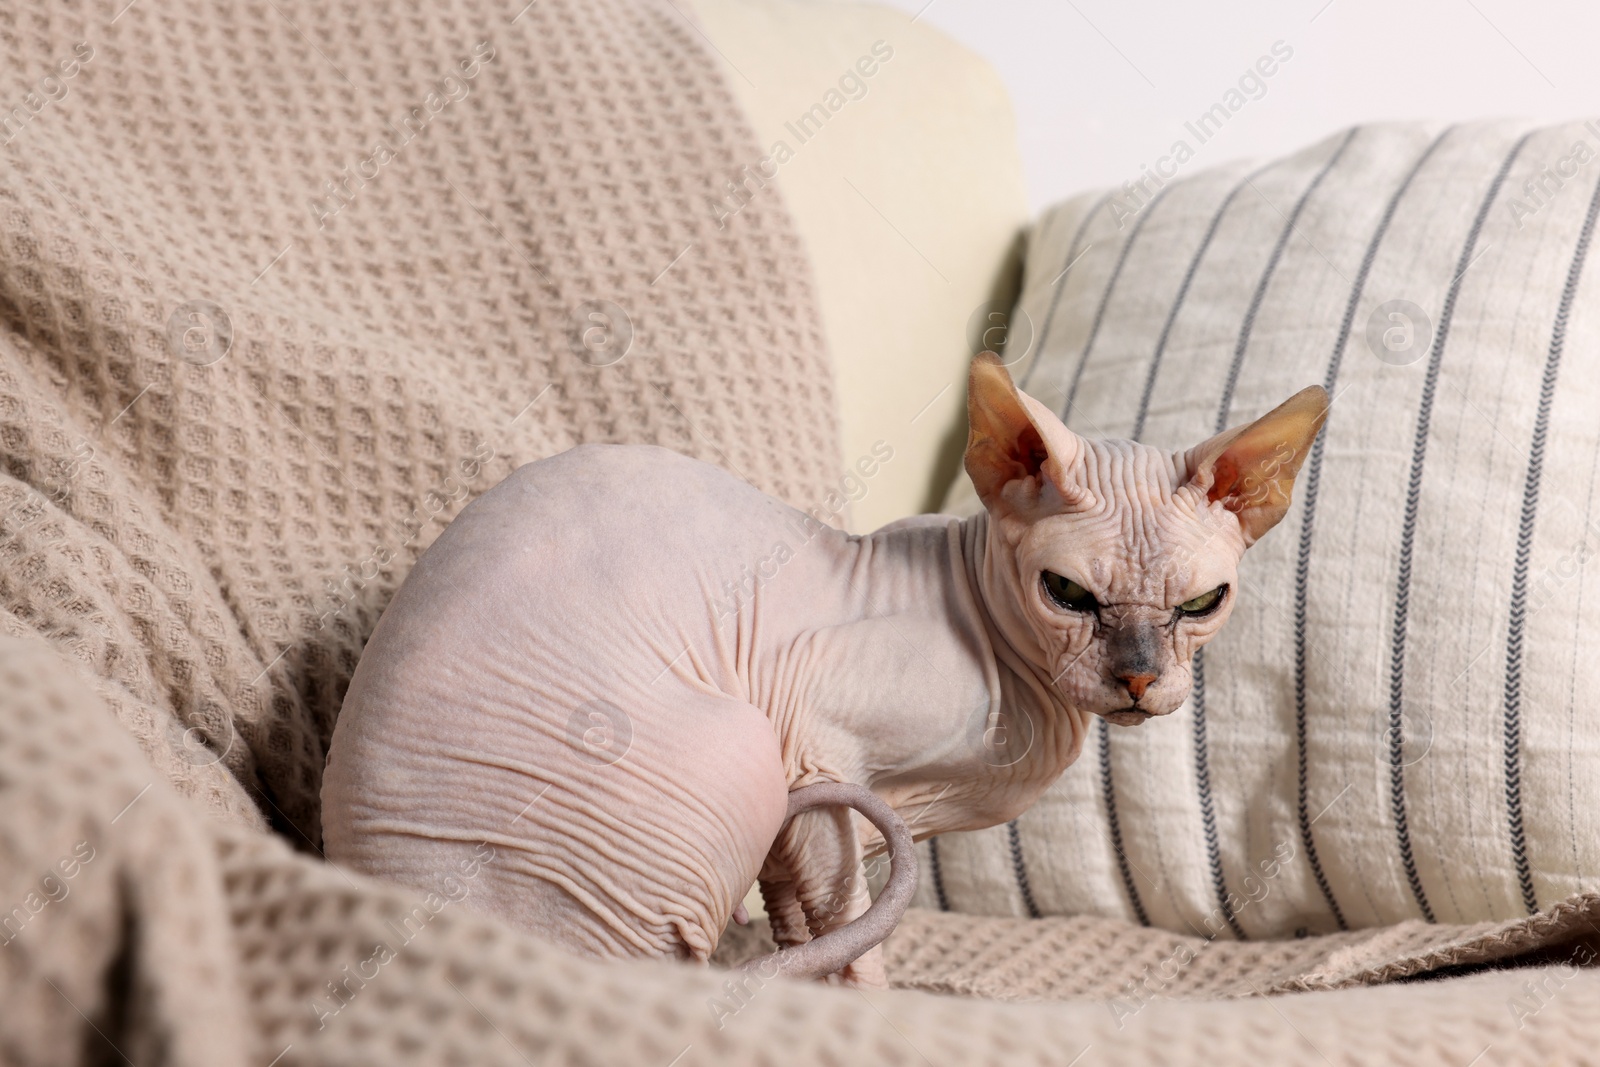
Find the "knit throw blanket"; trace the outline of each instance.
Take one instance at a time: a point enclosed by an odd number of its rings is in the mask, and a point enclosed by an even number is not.
[[[966,1064],[1058,1047],[1053,1019],[1005,1006],[898,994],[873,1002],[816,987],[728,998],[721,974],[659,964],[602,965],[573,959],[474,914],[454,894],[424,897],[346,874],[320,862],[317,800],[325,746],[363,642],[410,564],[459,509],[518,465],[586,441],[654,442],[719,464],[798,506],[825,500],[838,463],[834,400],[806,262],[775,191],[760,194],[723,229],[706,202],[759,153],[692,18],[663,0],[321,4],[305,0],[86,0],[0,9],[0,821],[0,1058],[8,1062],[173,1064],[678,1062],[841,1062],[867,1047],[876,1063],[923,1062],[908,1033]],[[910,974],[900,952],[901,984],[993,994],[992,984],[939,983],[937,963]],[[1063,938],[1055,967],[1102,957],[1094,942]],[[1113,996],[1129,976],[1116,972],[1090,984]]]

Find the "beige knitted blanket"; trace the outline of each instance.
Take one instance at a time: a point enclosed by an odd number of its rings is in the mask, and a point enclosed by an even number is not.
[[[406,569],[461,505],[519,464],[585,441],[652,441],[713,461],[800,506],[823,500],[837,471],[835,409],[806,264],[776,193],[757,197],[723,230],[705,202],[757,152],[690,17],[661,0],[329,5],[301,0],[100,0],[0,8],[0,997],[0,1059],[20,1063],[128,1062],[132,1064],[841,1062],[868,1047],[875,1063],[1069,1061],[1062,1025],[1129,1052],[1161,1049],[1160,1025],[1136,1033],[1101,1004],[1039,1009],[805,988],[729,993],[722,975],[657,964],[605,966],[573,960],[438,897],[420,900],[320,862],[317,797],[325,745],[363,641]],[[1143,965],[1173,952],[1173,935],[1068,919],[1035,924],[914,913],[892,945],[898,985],[995,997],[1122,996]],[[1578,907],[1508,931],[1402,931],[1306,946],[1208,946],[1189,992],[1240,993],[1374,980],[1571,937],[1586,914]],[[1447,1002],[1437,1014],[1441,1056],[1475,1041],[1473,1016]],[[1306,1049],[1259,1027],[1229,1046],[1283,1061]],[[1590,1022],[1593,996],[1569,997],[1541,1017],[1552,1034]]]

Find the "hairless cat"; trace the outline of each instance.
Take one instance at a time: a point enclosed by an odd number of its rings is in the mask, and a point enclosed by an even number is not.
[[[713,466],[652,446],[583,446],[520,468],[465,509],[418,561],[381,619],[356,669],[333,736],[322,796],[328,858],[422,890],[470,869],[465,904],[583,955],[708,959],[750,885],[758,880],[779,951],[767,961],[775,973],[883,986],[882,941],[898,921],[916,881],[911,839],[992,826],[1021,814],[1080,753],[1092,716],[1130,727],[1179,708],[1190,688],[1191,656],[1230,616],[1241,555],[1286,513],[1295,475],[1327,413],[1325,391],[1309,387],[1263,417],[1180,452],[1076,436],[1044,406],[1016,389],[999,359],[984,352],[971,365],[966,467],[985,507],[976,517],[918,516],[859,537],[826,526]],[[875,904],[865,894],[864,858],[890,852],[890,881]]]

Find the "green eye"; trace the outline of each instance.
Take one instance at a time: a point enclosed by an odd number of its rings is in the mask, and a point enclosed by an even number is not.
[[[1078,612],[1094,612],[1099,606],[1093,595],[1076,582],[1050,571],[1042,571],[1041,576],[1044,587],[1054,603],[1065,609]]]
[[[1182,603],[1178,607],[1178,614],[1188,616],[1202,616],[1210,614],[1221,604],[1228,590],[1228,585],[1224,584]]]

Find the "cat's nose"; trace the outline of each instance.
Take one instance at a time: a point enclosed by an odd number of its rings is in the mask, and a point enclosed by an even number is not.
[[[1153,673],[1118,674],[1117,676],[1127,690],[1134,701],[1141,700],[1149,684],[1156,680],[1157,675]]]

